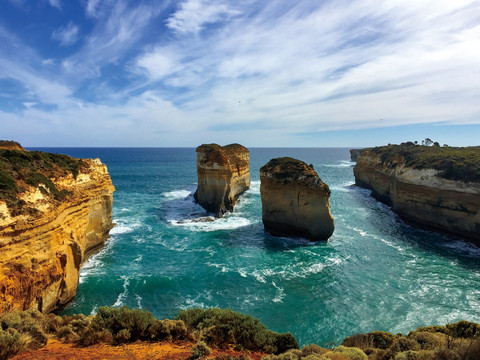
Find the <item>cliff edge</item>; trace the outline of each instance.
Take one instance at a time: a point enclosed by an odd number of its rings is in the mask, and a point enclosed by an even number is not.
[[[469,239],[478,242],[480,237],[480,147],[472,147],[462,148],[426,146],[402,144],[385,146],[367,150],[360,155],[354,170],[356,184],[372,190],[372,195],[379,200],[391,206],[398,215],[408,222],[421,227]]]
[[[197,159],[198,188],[194,195],[196,201],[209,212],[215,213],[217,217],[221,217],[228,211],[233,211],[235,203],[241,193],[249,189],[250,185],[249,160],[249,153],[248,149],[238,144],[233,144],[225,146],[220,146],[216,144],[204,144],[196,148]]]
[[[334,220],[331,214],[329,201],[330,193],[329,187],[319,178],[312,165],[308,165],[300,160],[285,157],[271,160],[260,169],[262,208],[262,218],[265,230],[274,235],[286,235],[301,236],[313,240],[326,240],[334,233]]]
[[[24,310],[34,308],[44,312],[49,312],[62,307],[74,298],[78,284],[79,272],[82,262],[105,243],[112,225],[112,208],[114,188],[106,167],[99,159],[74,159],[69,156],[32,151],[0,149],[0,314],[14,310]]]

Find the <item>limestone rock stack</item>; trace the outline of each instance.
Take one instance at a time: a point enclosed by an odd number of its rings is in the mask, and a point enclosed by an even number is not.
[[[16,309],[23,310],[33,308],[46,312],[61,308],[73,299],[76,293],[81,265],[84,260],[103,245],[112,226],[112,208],[114,187],[109,176],[106,166],[97,159],[80,160],[58,155],[38,152],[0,150],[0,158],[3,168],[0,183],[0,314]],[[78,168],[71,170],[65,170],[65,164],[77,164]],[[17,170],[8,172],[9,163]],[[20,174],[28,174],[26,181]],[[11,160],[16,158],[22,162]]]
[[[330,193],[329,187],[319,178],[312,165],[308,165],[302,161],[286,157],[271,160],[260,169],[262,208],[262,218],[265,230],[274,235],[288,235],[304,237],[314,241],[321,240],[326,240],[334,233],[334,220],[331,214],[329,201]]]
[[[198,188],[194,196],[196,201],[208,211],[216,214],[216,216],[221,217],[228,211],[233,211],[235,203],[240,194],[249,189],[250,185],[249,160],[249,151],[244,146],[237,144],[233,144],[225,146],[220,146],[216,144],[204,144],[196,148],[197,159]]]

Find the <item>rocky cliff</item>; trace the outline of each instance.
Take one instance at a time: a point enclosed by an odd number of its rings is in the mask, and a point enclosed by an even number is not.
[[[262,218],[265,230],[275,235],[286,235],[301,236],[313,240],[326,240],[334,233],[334,220],[331,214],[329,201],[330,193],[329,187],[319,178],[312,165],[308,165],[301,161],[289,157],[273,159],[260,169],[262,208]]]
[[[368,150],[361,154],[354,169],[354,173],[357,185],[371,189],[374,197],[391,206],[394,211],[406,221],[423,228],[431,229],[480,242],[480,148],[451,148],[429,147],[416,145],[391,145]]]
[[[74,159],[67,156],[31,151],[0,150],[0,314],[16,309],[21,310],[35,308],[43,312],[48,312],[62,307],[75,297],[81,264],[91,254],[103,245],[112,226],[112,205],[114,188],[105,165],[98,160],[86,160]]]
[[[235,203],[240,194],[247,190],[250,186],[249,161],[249,150],[238,144],[233,144],[225,146],[220,146],[216,144],[204,144],[196,148],[197,159],[198,188],[194,196],[196,201],[208,211],[215,213],[217,217],[221,217],[228,211],[233,211]]]

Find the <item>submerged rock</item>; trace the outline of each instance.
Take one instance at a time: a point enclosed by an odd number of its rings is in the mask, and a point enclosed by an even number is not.
[[[225,146],[220,146],[216,144],[204,144],[196,148],[197,159],[198,188],[194,195],[195,200],[208,211],[216,214],[217,217],[221,217],[228,211],[233,211],[235,203],[240,194],[249,189],[250,185],[249,162],[249,151],[244,146],[237,144],[233,144]]]
[[[319,178],[312,165],[308,165],[300,160],[285,157],[271,160],[260,169],[262,208],[262,218],[265,230],[274,235],[285,235],[302,236],[314,241],[321,240],[327,240],[334,232],[334,220],[331,214],[329,201],[330,193],[329,187]]]

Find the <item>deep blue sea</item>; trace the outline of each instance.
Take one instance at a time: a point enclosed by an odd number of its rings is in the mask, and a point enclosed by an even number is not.
[[[63,153],[76,157],[98,157],[107,165],[115,187],[113,217],[117,225],[103,250],[93,256],[83,265],[77,297],[65,313],[94,313],[99,305],[127,306],[149,310],[158,318],[172,318],[182,309],[193,307],[226,307],[257,317],[272,330],[293,333],[301,344],[314,343],[320,344],[338,343],[345,337],[354,333],[381,330],[404,333],[423,325],[443,324],[463,319],[480,322],[480,249],[469,243],[410,227],[402,222],[389,208],[370,197],[369,191],[354,186],[353,165],[349,160],[349,149],[301,148],[252,148],[250,155],[251,188],[238,201],[234,213],[213,222],[196,222],[191,220],[205,215],[205,211],[192,200],[197,181],[195,148],[42,148],[43,151]],[[261,217],[259,170],[268,160],[282,156],[291,156],[312,164],[331,190],[331,210],[335,220],[335,232],[328,242],[313,243],[303,239],[274,237],[264,232]]]

